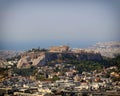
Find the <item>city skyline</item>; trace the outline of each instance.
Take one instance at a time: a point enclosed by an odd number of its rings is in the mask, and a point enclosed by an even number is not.
[[[44,48],[54,45],[64,45],[68,44],[72,47],[87,47],[94,44],[98,42],[115,41],[120,41],[119,37],[120,35],[119,29],[120,24],[119,22],[120,16],[119,12],[120,6],[119,7],[120,3],[119,0],[111,1],[113,0],[97,0],[99,1],[91,0],[92,1],[87,0],[83,1],[84,0],[77,1],[79,0],[71,1],[73,0],[67,1],[59,0],[57,1],[53,0],[49,1],[45,0],[46,1],[32,1],[34,0],[27,1],[23,0],[19,1],[11,0],[12,1],[5,0],[7,1],[1,0],[0,3],[1,4],[0,11],[0,43],[1,44],[0,49],[17,50],[23,50],[32,48],[37,47],[46,47]]]

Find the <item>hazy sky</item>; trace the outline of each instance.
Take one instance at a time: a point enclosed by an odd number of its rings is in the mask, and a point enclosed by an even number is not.
[[[68,44],[72,47],[86,47],[97,42],[112,41],[120,41],[120,21],[119,23],[120,15],[120,0],[0,0],[0,49],[22,50],[30,49],[30,48],[39,46],[43,48],[44,47],[48,47],[53,45]]]

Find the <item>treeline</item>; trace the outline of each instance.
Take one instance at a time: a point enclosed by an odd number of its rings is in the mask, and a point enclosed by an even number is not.
[[[90,71],[88,72],[95,70],[99,71],[100,70],[104,67],[105,68],[112,66],[117,66],[118,70],[119,73],[120,71],[120,55],[119,55],[114,58],[110,58],[104,59],[101,61],[76,61],[72,60],[70,63],[76,66],[76,68],[80,71],[78,72],[86,71]]]
[[[118,55],[114,58],[110,59],[108,59],[108,61],[111,66],[114,65],[118,67],[119,73],[120,71],[120,55]]]
[[[57,60],[56,60],[49,62],[48,63],[49,66],[54,66],[54,64],[58,63],[71,64],[72,66],[76,66],[75,67],[79,72],[80,73],[84,72],[82,71],[90,72],[95,70],[99,71],[104,68],[106,68],[112,66],[117,66],[119,71],[120,71],[120,55],[119,55],[114,58],[104,58],[104,59],[100,61],[94,60],[77,60],[76,57],[70,58],[72,57],[68,58],[70,57],[64,58],[66,57],[61,57]]]
[[[26,51],[29,52],[44,52],[48,51],[48,49],[37,47],[39,48],[31,48],[33,49]]]
[[[32,66],[31,68],[22,68],[24,69],[13,68],[13,72],[18,75],[25,76],[35,75],[36,71],[36,68]]]

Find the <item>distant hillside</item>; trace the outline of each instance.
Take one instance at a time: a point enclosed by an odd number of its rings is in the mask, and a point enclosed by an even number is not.
[[[17,51],[7,50],[0,50],[0,58],[4,59],[11,58],[15,56],[17,56],[22,53],[22,51],[18,51],[17,53]]]
[[[114,56],[120,54],[120,42],[115,42],[111,41],[113,42],[100,42],[86,49],[89,50],[87,49],[92,50],[94,50],[96,52],[100,52],[102,56],[111,57],[111,58],[116,57]]]
[[[8,63],[7,61],[0,58],[0,68],[7,68],[5,67],[9,64]]]

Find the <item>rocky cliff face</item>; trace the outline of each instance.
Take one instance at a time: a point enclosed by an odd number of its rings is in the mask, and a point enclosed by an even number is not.
[[[30,68],[31,64],[30,66],[31,62],[30,64],[31,60],[32,59],[28,56],[26,56],[22,58],[18,61],[17,68]]]
[[[41,54],[39,57],[33,60],[33,64],[31,65],[36,66],[40,64],[44,65],[45,63],[45,54]]]
[[[43,52],[39,52],[41,53],[37,53],[37,57],[35,53],[34,53],[31,55],[27,54],[27,55],[22,57],[19,61],[17,67],[18,68],[29,68],[31,66],[37,66],[46,64],[47,62],[61,59],[66,60],[64,59],[69,59],[84,60],[94,60],[98,61],[102,60],[102,56],[98,53],[85,53],[87,52],[79,53],[75,53],[72,52],[70,53],[71,52],[67,53],[62,52],[64,53],[58,52],[59,53],[51,52],[45,52],[47,53]]]
[[[45,58],[44,60],[45,56],[45,53],[43,52],[36,53],[30,52],[31,53],[26,53],[22,55],[20,60],[18,61],[17,68],[30,68],[32,66],[38,66],[40,64],[45,64]]]
[[[63,58],[64,59],[71,59],[84,60],[94,60],[98,61],[102,60],[102,56],[98,53],[52,53],[48,52],[50,53],[46,53],[46,60],[49,61],[50,61]]]

